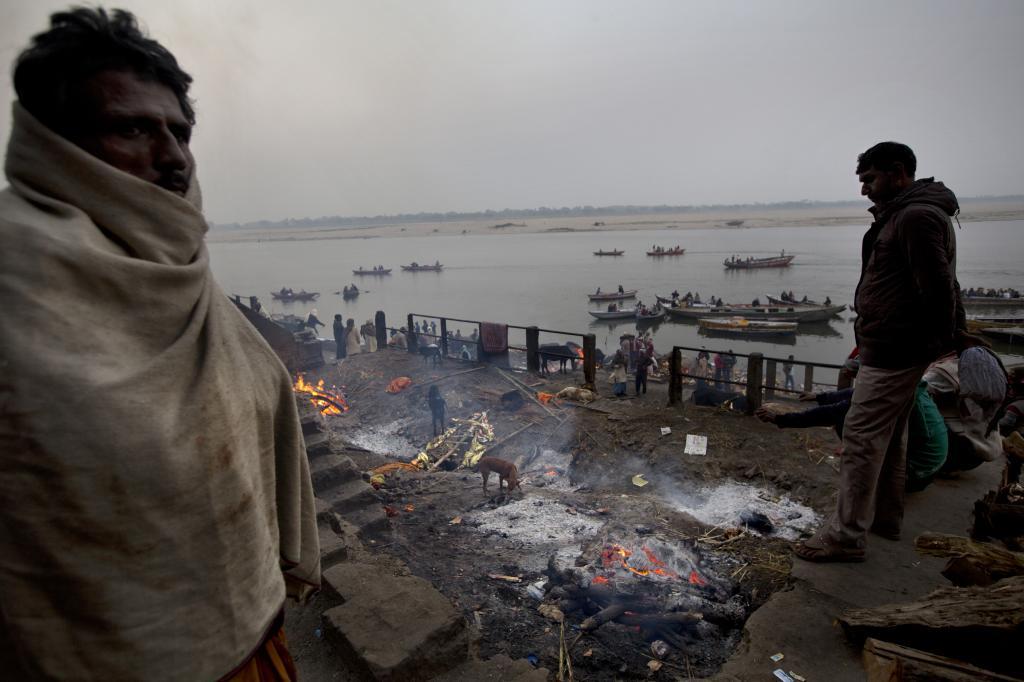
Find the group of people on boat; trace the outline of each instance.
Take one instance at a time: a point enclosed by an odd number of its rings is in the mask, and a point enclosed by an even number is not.
[[[963,296],[969,298],[976,298],[980,297],[989,298],[997,298],[1014,299],[1022,297],[1020,292],[1012,288],[1001,288],[997,289],[991,288],[986,289],[982,288],[972,288],[962,291]]]
[[[287,287],[283,287],[277,292],[280,297],[284,298],[293,297],[304,297],[310,295],[303,288],[298,292],[294,292],[292,288]]]
[[[805,294],[802,299],[798,301],[792,291],[792,290],[788,291],[782,291],[779,297],[783,302],[809,304],[815,304]],[[832,304],[830,297],[826,296],[824,303],[825,307]]]
[[[653,253],[676,252],[681,251],[681,246],[677,245],[669,249],[657,245],[653,245],[651,250]]]
[[[344,287],[342,291],[343,296],[357,296],[360,292],[357,286],[353,283],[349,285]]]
[[[377,266],[373,266],[370,271],[371,272],[378,272],[386,270],[383,265],[379,265]],[[366,272],[366,271],[361,265],[358,269],[362,272]]]
[[[425,267],[431,267],[430,265],[423,265],[421,266],[418,262],[414,261],[410,264],[412,268]],[[432,267],[439,267],[441,266],[439,260],[436,260]]]
[[[701,298],[699,292],[694,293],[689,291],[684,295],[680,296],[678,291],[674,290],[671,295],[674,307],[679,307],[681,304],[686,306],[699,305],[705,305]],[[706,304],[714,307],[723,305],[723,300],[712,295]]]
[[[624,294],[625,292],[624,288],[620,283],[617,288],[617,292],[620,294]],[[600,295],[602,292],[600,287],[597,287],[597,288],[594,295]]]

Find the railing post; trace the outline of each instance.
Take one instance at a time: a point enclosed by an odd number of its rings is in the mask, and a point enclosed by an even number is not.
[[[375,315],[375,331],[378,351],[384,351],[387,347],[388,338],[385,313],[382,311],[377,311]]]
[[[539,328],[535,326],[526,327],[527,369],[530,372],[539,372],[540,368],[539,349]]]
[[[410,353],[418,353],[418,336],[414,330],[414,314],[408,314],[407,319],[407,348]]]
[[[804,382],[804,392],[810,393],[814,393],[813,383],[814,379],[813,378],[813,365],[808,364],[805,365]]]
[[[448,345],[447,326],[445,318],[440,318],[440,350],[442,357],[447,358],[448,356]]]
[[[676,405],[682,403],[682,354],[680,348],[673,348],[670,359],[669,405]]]
[[[774,389],[776,385],[776,376],[777,372],[775,360],[767,360],[765,363],[765,379],[764,384],[765,388],[764,395],[766,399],[774,398],[775,394]]]
[[[746,394],[747,402],[746,414],[751,415],[761,406],[762,399],[763,357],[761,353],[755,352],[748,355],[747,378]]]
[[[585,387],[595,390],[596,382],[596,336],[593,334],[585,334],[583,337],[583,348],[584,356],[583,360],[584,378]]]

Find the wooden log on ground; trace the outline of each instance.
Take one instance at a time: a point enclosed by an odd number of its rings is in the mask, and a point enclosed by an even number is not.
[[[608,621],[614,620],[625,613],[628,609],[627,605],[623,603],[616,603],[608,606],[592,616],[584,620],[580,626],[581,631],[586,632],[590,632],[595,630]]]
[[[1005,578],[1024,574],[1024,553],[1013,552],[988,543],[975,542],[965,537],[931,533],[926,533],[915,539],[915,548],[921,554],[951,558],[941,573],[956,586],[988,585]]]
[[[955,588],[951,587],[941,588],[921,599],[910,603],[851,610],[838,619],[848,637],[859,642],[871,637],[930,652],[938,652],[1005,675],[1024,675],[1024,660],[1018,655],[1024,640],[1024,576],[1015,576],[986,587]]]
[[[683,625],[695,623],[703,619],[703,614],[692,612],[674,612],[670,613],[643,614],[625,613],[614,620],[625,625],[652,628],[670,625]]]
[[[930,682],[934,681],[949,682],[1005,682],[1016,679],[974,666],[968,663],[891,643],[870,638],[866,641],[863,653],[863,661],[868,682]]]

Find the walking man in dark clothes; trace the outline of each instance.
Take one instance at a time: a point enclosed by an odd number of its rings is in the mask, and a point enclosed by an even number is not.
[[[432,425],[434,437],[445,430],[445,418],[446,402],[436,385],[432,385],[428,392],[428,404],[432,413]]]
[[[345,326],[341,314],[335,314],[333,324],[333,331],[336,344],[336,358],[339,360],[346,358],[345,338],[346,332]]]
[[[950,219],[959,209],[954,193],[932,178],[915,180],[916,158],[909,146],[893,142],[881,142],[859,156],[856,169],[862,192],[872,203],[873,222],[862,240],[862,273],[855,292],[854,306],[858,316],[855,325],[861,365],[844,428],[838,499],[835,512],[811,539],[795,547],[796,556],[809,561],[864,561],[867,532],[892,540],[899,540],[903,515],[906,471],[906,426],[915,391],[928,363],[958,347],[965,338],[966,325],[955,272],[956,260],[955,233]]]
[[[644,395],[647,391],[647,379],[649,367],[653,360],[645,347],[641,345],[640,349],[637,354],[635,374],[635,390],[638,397],[641,393],[641,388]]]

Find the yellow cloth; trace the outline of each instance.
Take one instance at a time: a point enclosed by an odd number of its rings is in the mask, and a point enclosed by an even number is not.
[[[199,189],[194,181],[186,199],[111,167],[57,136],[16,104],[5,169],[10,186],[0,196],[0,460],[0,678],[214,680],[232,671],[255,649],[289,593],[301,597],[319,583],[319,554],[312,487],[289,376],[277,357],[214,282],[209,267]]]

